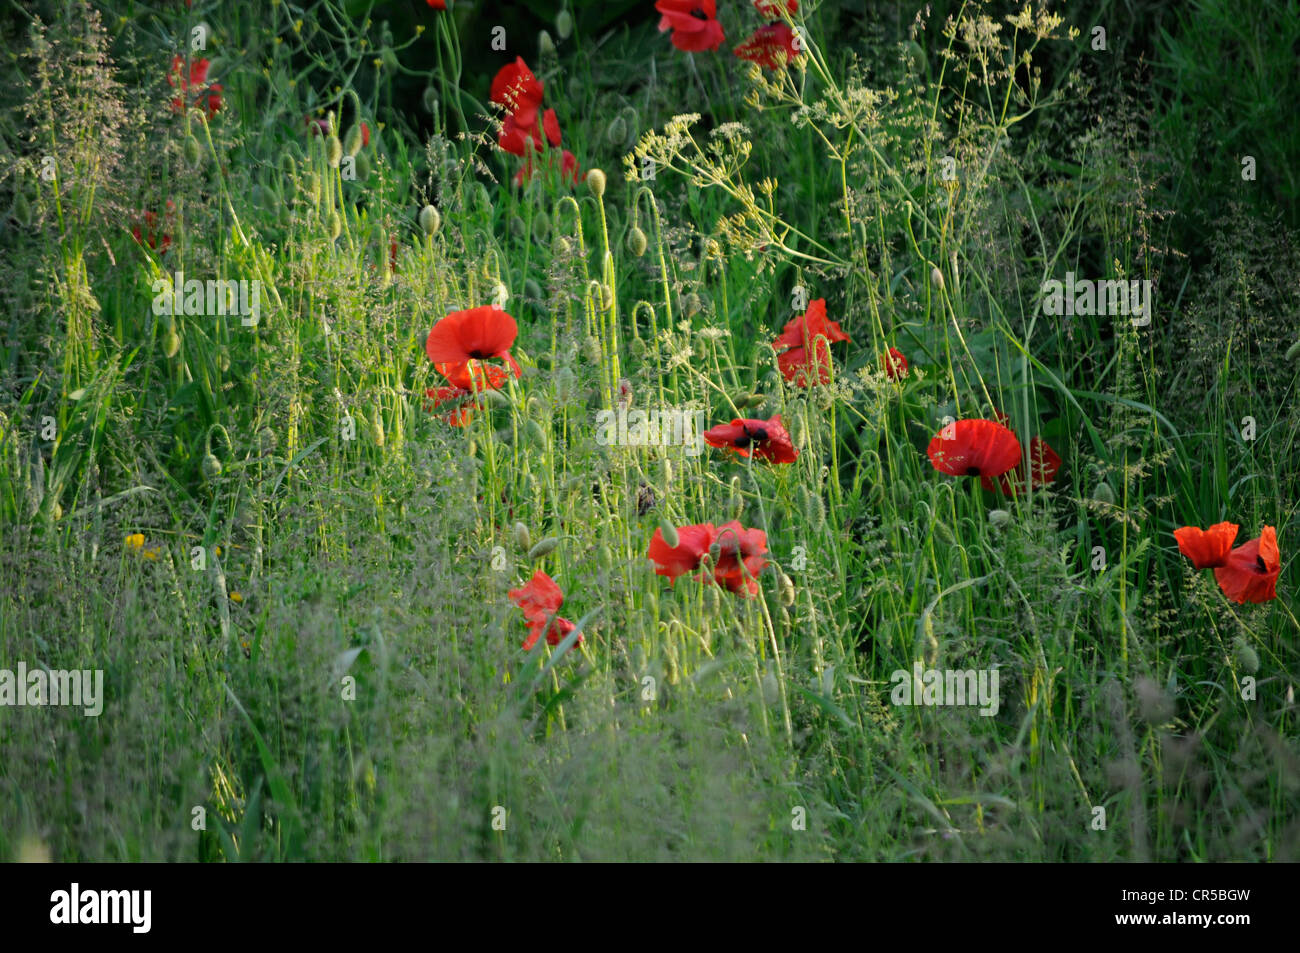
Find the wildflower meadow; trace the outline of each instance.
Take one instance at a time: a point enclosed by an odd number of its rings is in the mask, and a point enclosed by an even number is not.
[[[1011,861],[1105,863],[1299,860],[1300,501],[1300,158],[1297,0],[887,3],[863,0],[33,0],[0,15],[0,860],[65,861]]]

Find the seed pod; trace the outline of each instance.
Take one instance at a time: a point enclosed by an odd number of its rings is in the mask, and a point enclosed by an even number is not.
[[[556,15],[555,23],[556,32],[560,39],[564,40],[568,39],[572,32],[573,24],[572,16],[567,9],[563,9]]]
[[[660,519],[658,523],[661,535],[666,545],[671,548],[676,548],[680,543],[680,536],[677,528],[665,513]]]
[[[523,522],[515,522],[513,530],[515,545],[519,551],[526,553],[530,551],[532,547],[531,536],[528,528]]]
[[[192,166],[198,166],[201,156],[199,141],[192,135],[188,135],[185,139],[183,147],[184,156],[188,164]]]
[[[586,180],[587,185],[591,192],[598,198],[603,197],[606,189],[606,177],[603,171],[597,168],[593,168],[587,173]]]
[[[201,464],[201,470],[205,480],[211,481],[221,474],[223,469],[221,462],[215,455],[209,452],[204,457]]]
[[[557,548],[560,542],[560,537],[548,536],[540,541],[529,550],[527,554],[528,558],[532,561],[536,561],[544,557],[549,554]]]
[[[1239,666],[1248,674],[1254,674],[1260,669],[1260,658],[1252,646],[1243,638],[1243,637],[1239,636],[1233,640],[1234,656]]]
[[[343,149],[345,154],[350,157],[355,157],[361,151],[363,144],[363,133],[361,125],[358,121],[351,126],[346,135],[343,145]]]
[[[1115,502],[1115,494],[1107,482],[1099,482],[1093,493],[1093,499],[1103,503],[1113,505]]]
[[[628,250],[636,257],[641,257],[647,249],[648,243],[647,237],[643,230],[638,226],[634,225],[628,232],[626,243]]]
[[[342,221],[337,211],[331,211],[328,224],[330,239],[332,241],[339,239],[342,229]]]
[[[330,167],[336,169],[340,166],[343,154],[343,147],[341,142],[336,135],[331,134],[327,139],[326,148],[326,155],[327,161]]]
[[[179,349],[181,343],[178,335],[174,329],[168,329],[164,337],[163,344],[163,351],[165,356],[169,359],[175,357]]]
[[[430,236],[436,234],[439,229],[441,222],[441,217],[439,212],[432,204],[424,206],[419,215],[419,225],[425,235]]]

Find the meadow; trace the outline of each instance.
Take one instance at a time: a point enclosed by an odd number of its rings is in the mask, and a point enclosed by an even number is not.
[[[75,861],[1292,861],[1300,859],[1297,576],[1300,344],[1296,1],[1034,4],[744,0],[418,0],[37,1],[4,10],[0,135],[0,859]],[[56,673],[98,673],[75,706]]]

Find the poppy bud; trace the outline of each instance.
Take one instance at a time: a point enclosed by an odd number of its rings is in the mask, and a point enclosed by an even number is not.
[[[321,180],[319,176],[314,173],[310,176],[309,185],[309,190],[312,200],[313,205],[319,205],[322,192]]]
[[[559,537],[549,536],[540,541],[529,550],[527,554],[528,558],[533,561],[539,560],[549,554],[557,548],[560,542]]]
[[[792,580],[786,573],[780,572],[778,578],[778,586],[779,600],[782,605],[788,607],[794,604],[796,597],[796,591]]]
[[[357,180],[362,181],[368,180],[371,170],[370,160],[364,151],[355,157],[354,162],[354,169]]]
[[[708,557],[711,565],[716,565],[721,555],[721,543],[714,542],[708,549]]]
[[[537,421],[533,420],[529,420],[525,428],[526,434],[531,441],[541,449],[545,450],[548,444],[545,432]]]
[[[204,457],[201,464],[201,470],[205,480],[209,481],[214,479],[222,473],[223,468],[219,459],[213,454],[209,452]]]
[[[432,114],[437,114],[440,104],[436,89],[431,86],[424,89],[422,96],[422,104],[426,111]]]
[[[174,329],[169,329],[164,337],[163,346],[164,355],[168,358],[173,358],[177,353],[181,343],[179,337]]]
[[[567,9],[561,9],[557,15],[555,21],[556,32],[561,40],[566,40],[571,34],[573,26],[572,16]]]
[[[770,706],[776,706],[780,701],[780,687],[777,678],[773,672],[769,671],[762,676],[761,685],[764,701]]]
[[[573,253],[573,243],[571,238],[567,236],[560,236],[557,242],[557,249],[560,255],[567,256]]]
[[[1300,357],[1300,339],[1299,339],[1291,345],[1285,354],[1286,360],[1294,360],[1298,357]]]
[[[527,232],[527,228],[522,218],[517,214],[512,214],[509,223],[511,233],[516,238],[522,239]]]
[[[584,353],[590,363],[597,364],[601,361],[603,354],[601,343],[595,336],[588,336],[584,343]]]
[[[1115,501],[1115,496],[1112,489],[1107,483],[1103,481],[1098,484],[1093,493],[1093,499],[1103,503],[1113,505]]]
[[[936,521],[933,525],[934,533],[943,543],[950,545],[956,545],[956,540],[951,528],[945,523]]]
[[[587,185],[591,192],[598,198],[603,197],[606,187],[606,177],[603,171],[597,168],[593,168],[587,173],[586,180]]]
[[[532,231],[533,237],[539,241],[545,240],[549,236],[551,227],[550,219],[545,212],[540,211],[533,217]]]
[[[642,229],[638,226],[634,225],[629,231],[627,236],[626,245],[629,251],[636,257],[640,257],[645,253],[648,244],[647,237]]]
[[[201,156],[199,143],[193,135],[188,135],[184,141],[183,150],[185,158],[188,164],[192,166],[198,166]]]
[[[1257,653],[1249,643],[1239,635],[1233,642],[1234,656],[1239,666],[1249,674],[1254,674],[1260,669],[1260,659]]]
[[[638,359],[643,359],[647,353],[647,346],[641,338],[635,337],[629,344],[629,350],[632,355]]]
[[[525,296],[531,299],[539,301],[543,298],[543,293],[539,284],[533,278],[527,278],[524,284]]]
[[[698,294],[691,292],[684,297],[683,304],[683,310],[686,318],[690,318],[699,313],[702,308],[702,302]]]
[[[58,520],[62,518],[63,512],[61,505],[57,502],[55,502],[52,511],[53,520]]]
[[[548,31],[544,29],[539,32],[538,38],[539,56],[544,57],[550,56],[556,54],[556,47]]]
[[[480,391],[479,398],[483,403],[501,407],[510,407],[510,402],[508,396],[500,391],[492,389],[488,389]]]
[[[354,123],[347,132],[345,140],[343,144],[344,153],[350,157],[354,157],[360,152],[363,145],[363,133],[360,123]]]
[[[627,125],[622,116],[617,116],[607,125],[606,132],[606,138],[610,145],[617,147],[621,146],[626,141],[627,135]]]
[[[527,526],[521,522],[515,522],[513,530],[515,544],[519,551],[527,553],[532,547],[531,537]]]
[[[602,283],[600,287],[601,293],[601,302],[602,310],[608,310],[613,306],[614,300],[614,296],[613,291],[610,285]]]
[[[430,236],[435,235],[441,225],[441,217],[439,212],[432,204],[424,206],[419,215],[419,225],[425,235]]]
[[[218,352],[217,359],[218,368],[223,373],[228,372],[230,365],[230,361],[229,352],[227,348],[223,346]]]
[[[662,458],[662,468],[665,488],[672,483],[674,475],[673,468],[671,461],[667,456]]]
[[[992,509],[988,515],[990,525],[996,529],[1000,529],[1008,525],[1011,519],[1011,513],[1004,509]]]
[[[670,548],[676,548],[680,543],[680,536],[677,528],[666,514],[659,519],[659,527],[661,535],[666,545]]]
[[[743,514],[745,505],[745,501],[740,489],[740,480],[739,476],[733,476],[730,485],[729,508],[732,514],[732,518],[738,520]]]
[[[377,407],[372,414],[372,434],[375,445],[381,447],[385,444],[385,433],[380,412]]]
[[[339,139],[336,135],[331,134],[328,138],[326,146],[326,155],[327,161],[330,167],[336,169],[340,166],[343,154],[343,146]]]
[[[331,211],[328,225],[329,229],[330,241],[338,240],[342,230],[342,221],[337,211]]]
[[[937,266],[932,268],[930,275],[931,284],[939,290],[943,290],[945,286],[944,279],[941,271],[940,271]]]
[[[819,526],[825,519],[824,507],[819,494],[812,493],[804,484],[799,483],[796,492],[799,504],[805,518],[814,526]]]

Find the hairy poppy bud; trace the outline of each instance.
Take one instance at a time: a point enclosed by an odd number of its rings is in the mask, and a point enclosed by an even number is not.
[[[163,347],[164,354],[168,358],[173,358],[177,353],[181,343],[179,337],[174,329],[169,329],[164,336]]]
[[[636,257],[641,257],[647,249],[648,244],[647,237],[642,229],[638,226],[634,225],[628,232],[626,244],[629,251]]]
[[[661,535],[666,545],[671,548],[676,548],[680,543],[680,536],[677,528],[666,514],[659,519],[659,527]]]
[[[515,544],[519,551],[527,553],[532,547],[531,537],[527,526],[521,522],[515,522],[513,530]]]
[[[184,155],[186,160],[189,165],[194,166],[198,166],[201,157],[200,148],[198,141],[193,135],[188,135],[185,139],[183,147]]]
[[[342,230],[342,221],[337,211],[332,211],[330,215],[328,226],[331,241],[338,239]]]
[[[343,145],[344,153],[350,157],[354,157],[360,152],[363,145],[363,132],[360,123],[354,123],[348,131]]]
[[[945,286],[944,279],[941,271],[940,271],[937,266],[932,268],[930,275],[931,284],[939,290],[943,290]]]
[[[561,40],[566,40],[571,35],[573,26],[572,16],[567,9],[561,9],[557,15],[555,21],[556,32]]]
[[[1098,484],[1093,493],[1093,499],[1106,504],[1114,504],[1115,500],[1115,496],[1113,491],[1107,483],[1103,481]]]
[[[1239,666],[1250,675],[1256,673],[1260,667],[1260,658],[1252,646],[1243,638],[1239,636],[1233,642],[1234,656]]]
[[[371,172],[371,165],[366,153],[362,152],[354,157],[354,169],[357,181],[367,181]]]
[[[1300,339],[1299,339],[1291,345],[1285,354],[1286,360],[1294,360],[1298,357],[1300,357]]]
[[[1011,516],[1010,512],[1004,509],[994,509],[989,511],[988,518],[991,526],[997,529],[1003,528],[1009,524],[1011,520]]]
[[[538,39],[539,55],[543,57],[554,55],[556,52],[556,47],[548,31],[544,29],[539,32]]]
[[[597,364],[602,360],[603,352],[599,339],[594,336],[588,336],[584,343],[584,353],[590,363]]]
[[[683,304],[683,310],[686,317],[689,318],[693,317],[701,311],[702,307],[702,302],[698,294],[691,292],[684,297]]]
[[[210,480],[214,479],[222,473],[223,468],[219,459],[213,454],[209,452],[204,457],[201,464],[201,470],[205,480]]]
[[[380,447],[384,446],[385,440],[385,433],[380,412],[377,407],[372,414],[372,435],[375,445]]]
[[[422,95],[422,103],[425,110],[432,114],[437,114],[440,104],[436,89],[430,86],[425,88]]]
[[[591,192],[598,198],[603,197],[606,187],[606,177],[603,171],[597,168],[593,168],[587,173],[586,180],[587,185]]]
[[[643,359],[646,355],[648,350],[644,340],[635,336],[629,344],[629,350],[633,357],[639,359]]]
[[[527,554],[528,558],[533,561],[539,560],[549,554],[557,548],[560,542],[559,537],[549,536],[540,541],[529,550]]]
[[[779,600],[781,604],[788,607],[794,604],[796,596],[795,588],[792,580],[786,573],[780,572],[778,578],[778,586]]]
[[[620,146],[627,140],[627,125],[622,116],[617,116],[607,125],[606,132],[606,136],[608,143],[616,147]]]
[[[533,444],[543,450],[547,448],[548,443],[546,435],[544,431],[538,422],[534,420],[529,420],[525,428],[526,434]]]
[[[343,146],[339,139],[336,135],[331,134],[328,138],[326,146],[326,156],[329,166],[336,169],[340,166],[343,155]]]
[[[510,218],[509,225],[511,233],[515,238],[523,239],[527,231],[526,225],[522,218],[517,214],[512,214]]]
[[[24,227],[29,227],[33,220],[33,215],[31,206],[27,197],[23,191],[19,191],[16,195],[12,210],[13,216],[18,223]]]
[[[543,297],[543,293],[540,285],[532,278],[525,279],[524,287],[525,295],[529,298],[536,301],[540,301]]]
[[[431,204],[423,207],[419,215],[419,223],[420,227],[425,234],[429,236],[435,235],[441,225],[441,217],[439,211]]]
[[[544,212],[539,212],[533,217],[532,229],[532,233],[535,239],[539,241],[543,241],[549,236],[551,228],[550,218]]]

